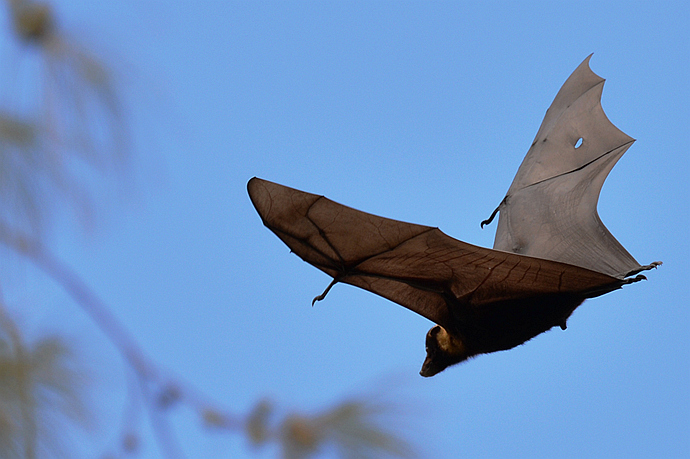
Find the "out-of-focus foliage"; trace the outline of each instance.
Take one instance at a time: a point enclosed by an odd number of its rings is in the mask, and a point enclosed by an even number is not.
[[[245,416],[228,412],[162,371],[139,347],[108,308],[73,271],[50,253],[48,239],[51,217],[66,204],[88,224],[95,205],[94,190],[103,184],[103,177],[124,172],[130,155],[129,133],[114,72],[100,55],[77,43],[59,28],[54,9],[47,3],[28,0],[7,0],[11,31],[20,59],[33,63],[18,70],[3,64],[1,72],[16,72],[15,87],[0,86],[0,243],[32,262],[63,287],[121,353],[129,374],[128,400],[125,407],[119,443],[103,457],[134,457],[144,448],[140,412],[146,411],[159,448],[165,457],[182,457],[182,452],[168,417],[182,404],[196,412],[203,427],[245,436],[253,447],[275,444],[286,459],[308,458],[331,452],[345,458],[388,457],[413,457],[412,450],[405,441],[393,434],[392,411],[365,398],[344,402],[315,415],[288,413],[276,417],[272,403],[261,401]],[[62,452],[69,456],[69,445],[64,437],[69,425],[91,425],[86,407],[87,379],[76,363],[67,341],[54,336],[42,337],[28,344],[0,301],[0,458],[55,456]]]
[[[30,344],[25,342],[19,330],[7,315],[5,309],[0,308],[0,458],[37,458],[40,453],[48,453],[52,456],[61,455],[67,457],[68,445],[64,444],[66,423],[77,424],[87,428],[92,420],[83,398],[90,380],[79,366],[69,345],[62,339],[56,336],[46,336]]]
[[[0,208],[0,219],[7,225],[11,222],[16,225],[20,222],[36,228],[42,218],[38,199],[43,193],[38,191],[43,187],[41,178],[44,167],[36,139],[36,127],[31,121],[18,119],[10,114],[0,112],[0,197],[2,204]]]
[[[353,400],[341,403],[324,412],[312,417],[296,414],[288,416],[283,422],[281,428],[282,449],[284,458],[291,459],[310,457],[329,449],[334,449],[340,458],[370,458],[386,456],[395,457],[415,457],[412,447],[390,429],[380,427],[384,420],[391,422],[393,409],[363,400]],[[399,424],[393,427],[400,428]]]
[[[395,416],[395,407],[381,403],[364,396],[344,401],[315,414],[295,413],[287,413],[279,417],[272,403],[266,400],[259,401],[242,422],[236,418],[208,408],[202,412],[204,424],[208,427],[216,429],[237,430],[243,429],[251,445],[257,448],[276,442],[280,447],[282,457],[286,459],[300,459],[317,457],[327,452],[335,452],[339,458],[358,458],[393,457],[408,458],[417,457],[414,448],[394,431],[401,429],[400,418]]]
[[[3,89],[4,106],[0,107],[0,199],[3,205],[0,214],[3,222],[40,236],[58,204],[68,203],[86,225],[90,224],[94,207],[90,198],[89,187],[102,182],[102,177],[123,170],[129,155],[127,124],[112,70],[104,60],[59,29],[52,9],[48,4],[24,0],[8,0],[8,9],[14,30],[15,42],[21,61],[27,64],[6,72],[15,72],[14,84]]]

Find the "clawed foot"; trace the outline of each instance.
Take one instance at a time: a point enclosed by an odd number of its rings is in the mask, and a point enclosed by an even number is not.
[[[648,265],[642,266],[642,270],[650,270],[662,265],[664,263],[660,261],[656,261]]]
[[[640,274],[633,278],[624,279],[623,281],[623,285],[625,285],[641,281],[643,280],[647,280],[647,278],[643,275]],[[636,271],[634,272],[638,272],[640,271]]]
[[[642,271],[654,269],[662,265],[662,261],[656,261],[650,264],[641,266],[638,268],[628,273],[627,273],[625,277],[631,276],[638,273]],[[647,279],[643,276],[640,277],[643,278],[638,280],[640,280]],[[635,282],[638,281],[633,279],[632,282]],[[638,276],[634,279],[636,279],[641,276]]]

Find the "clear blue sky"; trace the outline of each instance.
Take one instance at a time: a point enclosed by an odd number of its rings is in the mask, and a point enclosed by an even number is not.
[[[690,453],[690,356],[687,276],[688,244],[688,160],[690,9],[686,2],[367,2],[158,2],[128,0],[117,2],[66,1],[55,5],[65,26],[121,64],[129,81],[140,148],[134,164],[138,185],[126,204],[113,207],[104,226],[86,240],[65,229],[56,239],[58,253],[85,278],[156,361],[241,414],[266,395],[285,409],[320,410],[350,394],[390,391],[389,398],[408,408],[409,437],[431,457],[688,457]],[[600,196],[599,215],[613,234],[642,264],[662,259],[664,267],[648,274],[650,280],[584,303],[569,320],[567,331],[553,330],[512,351],[481,356],[426,380],[419,376],[429,322],[401,307],[351,286],[338,285],[312,309],[309,301],[326,287],[330,278],[298,259],[261,223],[246,194],[246,181],[255,176],[325,196],[352,207],[399,220],[440,227],[445,233],[473,244],[491,246],[496,224],[480,231],[479,224],[500,203],[558,88],[590,52],[592,70],[606,79],[603,108],[614,124],[637,140],[611,173]],[[100,334],[55,287],[44,287],[51,310],[25,319],[38,330],[53,328],[80,338],[113,406],[105,413],[116,418],[124,387],[117,354],[100,342]],[[271,457],[271,449],[254,456],[242,439],[200,435],[192,430],[184,444],[189,457]],[[148,438],[142,458],[160,457]],[[178,416],[180,430],[190,429],[194,422]],[[113,435],[102,418],[101,436]]]

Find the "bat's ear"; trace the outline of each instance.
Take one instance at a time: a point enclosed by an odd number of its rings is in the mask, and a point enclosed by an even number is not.
[[[461,340],[449,334],[443,327],[436,325],[429,330],[426,336],[426,349],[427,355],[419,375],[425,377],[430,377],[439,373],[448,367],[467,359],[469,356]]]

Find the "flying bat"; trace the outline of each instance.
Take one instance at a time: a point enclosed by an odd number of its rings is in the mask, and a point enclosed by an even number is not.
[[[635,141],[610,123],[600,104],[604,81],[589,68],[590,55],[581,63],[558,92],[504,199],[483,226],[500,214],[493,250],[453,239],[436,228],[393,220],[352,209],[323,197],[253,177],[247,184],[249,195],[265,226],[277,235],[297,256],[334,278],[331,284],[313,301],[322,300],[336,282],[358,286],[408,308],[435,323],[426,336],[426,358],[419,373],[428,378],[472,356],[514,348],[555,326],[565,329],[568,318],[585,299],[596,297],[646,278],[639,272],[657,267],[660,261],[641,266],[603,225],[596,210],[601,187],[614,165]]]

